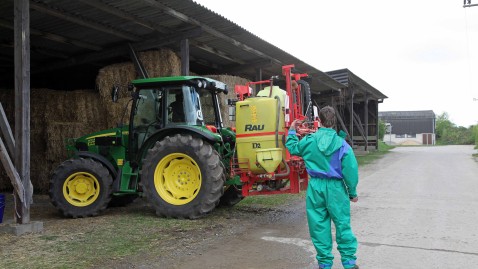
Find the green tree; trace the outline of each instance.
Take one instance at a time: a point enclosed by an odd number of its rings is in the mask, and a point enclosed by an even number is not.
[[[478,150],[478,125],[474,125],[473,128],[473,135],[475,144],[475,148],[477,148]]]
[[[379,140],[382,140],[383,141],[386,130],[385,122],[381,119],[379,119],[379,127],[378,132]]]
[[[474,128],[472,125],[468,128],[460,126],[455,126],[457,125],[450,121],[449,116],[447,112],[443,112],[442,114],[437,116],[436,121],[436,129],[435,129],[437,144],[448,145],[452,145],[475,144],[475,136],[473,133]]]

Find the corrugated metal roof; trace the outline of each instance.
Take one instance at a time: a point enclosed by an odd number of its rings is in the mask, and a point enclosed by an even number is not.
[[[341,69],[337,70],[331,71],[326,72],[326,74],[341,83],[349,87],[353,87],[361,92],[365,93],[365,92],[378,99],[384,99],[388,97],[378,90],[362,79],[347,69]]]
[[[31,58],[31,74],[54,74],[55,76],[68,75],[68,67],[76,68],[80,66],[97,69],[109,63],[128,60],[129,56],[127,50],[116,53],[110,52],[121,46],[125,47],[129,42],[139,46],[147,41],[180,35],[194,29],[201,29],[200,36],[190,36],[191,71],[200,74],[229,74],[254,79],[257,68],[261,67],[263,78],[281,74],[281,65],[294,64],[299,71],[309,73],[312,77],[311,88],[316,91],[344,88],[343,84],[335,80],[325,73],[258,37],[220,15],[190,0],[78,0],[30,0]],[[0,79],[12,82],[13,66],[13,31],[9,25],[13,27],[13,0],[0,2],[0,30],[2,50],[0,50],[0,58],[4,64],[0,65]],[[164,45],[179,53],[179,41]],[[102,57],[86,61],[91,58],[99,51]]]
[[[413,135],[423,133],[435,133],[435,113],[431,110],[423,110],[421,111],[387,111],[379,112],[379,118],[384,121],[391,124],[392,128],[392,134],[396,134],[401,135],[406,134]]]
[[[379,118],[388,119],[418,119],[429,118],[434,119],[436,118],[435,113],[431,110],[422,110],[420,111],[385,111],[379,112]]]

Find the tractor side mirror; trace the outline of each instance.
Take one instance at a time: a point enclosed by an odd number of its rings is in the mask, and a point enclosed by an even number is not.
[[[111,95],[112,100],[115,104],[116,103],[118,102],[119,94],[119,87],[116,85],[115,84],[112,88]]]

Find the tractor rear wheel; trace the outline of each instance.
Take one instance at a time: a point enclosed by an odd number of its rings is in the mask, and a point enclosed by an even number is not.
[[[81,217],[95,216],[107,208],[107,206],[111,199],[112,193],[112,178],[107,168],[97,161],[90,159],[76,158],[78,159],[70,159],[64,162],[54,171],[49,184],[49,194],[51,202],[64,216],[76,218]]]
[[[167,136],[163,140],[156,142],[155,146],[149,150],[143,162],[141,173],[141,179],[144,193],[155,209],[157,215],[166,217],[196,219],[210,212],[216,207],[223,192],[225,173],[219,154],[211,145],[201,139],[186,135],[178,134],[172,137]]]

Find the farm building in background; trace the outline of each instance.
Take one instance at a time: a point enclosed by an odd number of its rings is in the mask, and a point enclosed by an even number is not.
[[[393,145],[435,145],[435,113],[431,110],[424,110],[422,111],[387,111],[379,112],[379,117],[387,126],[387,130],[383,139],[385,143]]]

